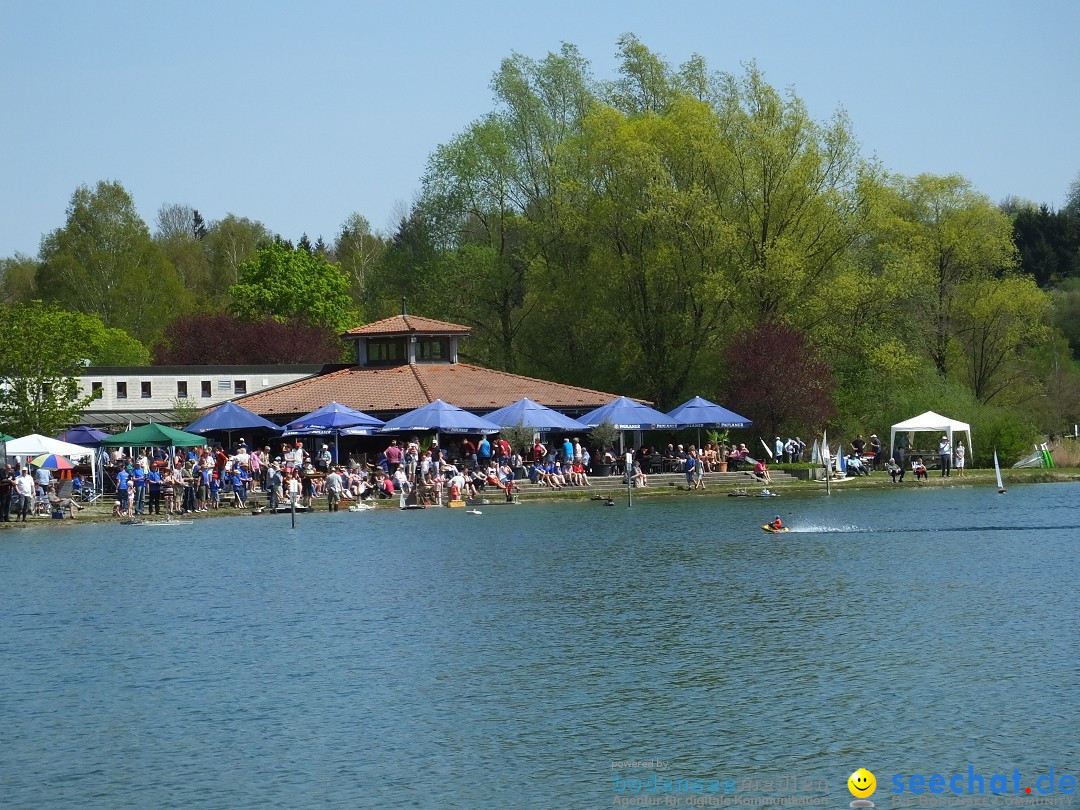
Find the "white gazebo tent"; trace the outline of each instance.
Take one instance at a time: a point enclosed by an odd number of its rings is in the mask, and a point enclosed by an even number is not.
[[[23,456],[31,458],[44,454],[53,454],[70,458],[79,458],[88,456],[90,460],[92,475],[96,486],[97,479],[96,459],[94,449],[58,440],[39,434],[32,434],[8,441],[5,445],[5,453],[9,456]]]
[[[948,438],[951,447],[954,442],[954,433],[967,433],[969,459],[973,457],[970,425],[966,423],[943,416],[932,411],[928,411],[920,415],[893,425],[891,430],[890,445],[890,458],[893,453],[895,445],[895,438],[897,433],[933,432],[938,434],[944,433]]]

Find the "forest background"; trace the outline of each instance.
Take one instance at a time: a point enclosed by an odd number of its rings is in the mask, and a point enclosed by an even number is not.
[[[71,379],[82,365],[345,362],[340,331],[399,312],[404,297],[411,312],[470,326],[462,359],[499,369],[648,399],[665,411],[697,393],[752,418],[758,435],[870,434],[929,408],[971,423],[979,452],[1018,456],[1042,435],[1069,431],[1080,417],[1080,174],[1071,183],[1063,209],[1012,197],[994,204],[961,176],[892,175],[863,153],[842,110],[817,120],[795,93],[772,88],[753,64],[737,75],[714,72],[698,56],[677,67],[666,63],[633,35],[619,40],[620,70],[612,81],[595,78],[586,59],[571,44],[538,60],[513,53],[494,76],[495,109],[433,150],[419,195],[390,234],[376,233],[360,213],[350,214],[331,241],[302,235],[294,241],[236,213],[207,223],[190,204],[163,203],[151,230],[119,180],[75,189],[63,225],[42,237],[39,254],[0,259],[0,390],[0,427],[10,433],[46,432],[81,409]]]

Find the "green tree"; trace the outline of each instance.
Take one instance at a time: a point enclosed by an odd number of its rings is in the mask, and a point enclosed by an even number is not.
[[[92,397],[80,398],[77,377],[82,371],[80,357],[71,348],[91,339],[84,322],[54,307],[36,301],[0,309],[0,332],[6,336],[0,343],[0,428],[15,436],[31,433],[54,434],[75,422],[80,411],[91,401]]]
[[[921,340],[923,350],[944,378],[952,374],[948,362],[964,285],[1004,275],[1016,266],[1011,220],[985,196],[974,191],[969,182],[958,176],[941,177],[923,174],[915,178],[893,177],[885,204],[890,214],[882,219],[880,237],[895,247],[908,278],[910,293],[907,303],[907,311],[915,328],[909,330],[913,338]]]
[[[208,254],[202,239],[206,234],[206,227],[197,211],[189,206],[177,204],[167,204],[160,208],[157,217],[154,238],[178,272],[186,288],[200,304],[213,306],[211,294],[211,268]]]
[[[1030,367],[1023,360],[1024,350],[1048,341],[1051,337],[1050,321],[1053,303],[1049,294],[1039,289],[1032,279],[1020,276],[1012,276],[1003,279],[983,278],[969,282],[957,288],[955,311],[955,345],[961,356],[955,363],[958,377],[969,385],[978,400],[985,403],[1017,393],[1019,388],[1027,388],[1036,382],[1032,377]]]
[[[68,209],[66,225],[43,238],[38,287],[44,299],[66,309],[99,315],[106,326],[124,329],[144,342],[150,342],[172,316],[187,309],[190,297],[175,269],[160,248],[151,238],[146,226],[136,213],[132,199],[120,184],[101,181],[93,190],[84,185],[75,191]]]
[[[1055,322],[1067,339],[1074,354],[1080,350],[1080,277],[1067,279],[1051,292],[1053,298],[1055,310]]]
[[[69,312],[60,312],[61,316],[66,322],[63,334],[77,337],[78,341],[71,344],[70,350],[76,354],[78,359],[83,360],[93,366],[144,366],[150,364],[150,353],[145,345],[121,329],[106,327],[98,316]]]
[[[839,111],[825,126],[814,121],[804,103],[791,91],[785,98],[767,83],[754,65],[742,77],[724,76],[719,83],[720,145],[728,158],[712,178],[721,216],[736,229],[736,251],[730,287],[738,296],[736,310],[749,314],[751,325],[783,319],[807,330],[832,312],[850,248],[866,233],[869,204],[864,178],[873,172],[861,157],[847,117]]]
[[[209,297],[213,300],[220,300],[229,287],[240,282],[240,267],[253,258],[259,245],[269,242],[272,238],[269,230],[261,223],[229,214],[223,219],[212,223],[201,241],[205,248],[210,265]]]
[[[18,302],[27,302],[31,300],[37,295],[36,288],[39,265],[33,258],[17,253],[12,257],[0,260],[0,304],[9,305]]]
[[[291,249],[281,242],[276,241],[258,249],[255,257],[240,267],[240,281],[228,289],[233,313],[247,320],[257,320],[268,317],[283,323],[291,321],[343,331],[357,321],[348,295],[349,279],[338,268],[324,259],[302,248]]]
[[[716,169],[715,138],[717,117],[707,105],[684,96],[671,101],[664,117],[648,113],[632,118],[610,107],[597,107],[584,122],[589,174],[582,184],[582,230],[575,235],[582,244],[591,242],[587,269],[610,313],[605,340],[623,357],[623,375],[639,382],[634,387],[663,408],[676,404],[705,348],[717,344],[723,317],[730,305],[724,273],[733,258],[733,230],[720,214],[720,207],[708,188],[710,169]]]
[[[350,279],[350,294],[355,302],[359,303],[365,300],[368,290],[368,278],[374,268],[387,248],[387,241],[381,236],[373,232],[369,221],[358,213],[354,213],[344,222],[332,248],[332,259]]]
[[[375,320],[391,316],[400,312],[402,299],[407,299],[409,310],[429,317],[453,319],[457,314],[449,310],[445,295],[446,285],[443,279],[446,261],[433,238],[431,220],[421,206],[414,206],[412,210],[402,216],[397,230],[391,238],[387,248],[372,267],[365,280],[366,291],[362,303],[361,311],[364,320]]]

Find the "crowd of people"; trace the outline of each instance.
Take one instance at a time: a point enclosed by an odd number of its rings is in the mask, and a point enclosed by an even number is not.
[[[404,441],[392,439],[370,464],[366,456],[352,455],[342,464],[327,443],[311,452],[299,441],[283,441],[276,452],[268,445],[251,448],[243,438],[228,451],[221,445],[180,450],[171,456],[162,448],[141,448],[128,457],[122,449],[114,450],[105,470],[115,485],[114,515],[123,516],[200,513],[223,508],[247,509],[254,493],[263,496],[271,510],[290,505],[312,508],[314,499],[325,496],[331,512],[345,502],[407,497],[421,506],[477,497],[495,488],[512,501],[519,476],[556,491],[569,487],[589,487],[593,459],[587,446],[576,436],[545,443],[537,439],[532,447],[512,448],[505,437],[473,439],[466,437],[443,449],[436,440],[423,450],[417,437]],[[648,445],[632,450],[627,458],[607,451],[601,460],[634,487],[649,487],[649,476],[655,472],[684,472],[688,489],[705,489],[705,473],[727,470],[745,472],[764,484],[772,483],[766,459],[753,457],[747,445],[708,441],[703,448],[670,443],[662,452]],[[60,497],[49,470],[8,465],[0,474],[0,521],[26,520],[29,515],[65,511],[73,517],[80,508],[81,478],[73,479],[71,497]],[[907,435],[901,435],[888,459],[878,435],[871,434],[868,441],[858,434],[844,456],[847,476],[865,475],[884,469],[895,482],[902,482],[909,469],[917,480],[928,478],[928,466],[920,455],[908,462],[911,449]],[[963,474],[967,457],[962,440],[953,445],[944,434],[938,448],[940,475]],[[798,436],[784,440],[776,436],[774,458],[787,463],[802,461],[806,445]]]
[[[29,465],[20,465],[17,460],[14,465],[8,462],[0,471],[0,522],[25,522],[32,516],[68,516],[74,518],[76,513],[84,508],[72,497],[60,496],[58,482],[54,480],[48,468],[40,467],[32,471]],[[73,483],[72,496],[78,496],[79,482],[77,477]]]
[[[894,483],[902,483],[909,468],[917,481],[929,479],[928,465],[921,454],[915,455],[907,434],[901,434],[897,439],[891,455],[887,457],[882,443],[876,434],[871,434],[868,442],[859,434],[852,441],[844,458],[847,477],[863,475],[869,476],[872,471],[883,470],[889,474]],[[962,440],[956,442],[955,447],[947,434],[942,434],[937,446],[938,468],[942,477],[950,477],[954,468],[959,476],[963,476],[966,465],[966,449]]]

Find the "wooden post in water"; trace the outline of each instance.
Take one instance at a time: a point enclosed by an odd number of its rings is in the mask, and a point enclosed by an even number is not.
[[[633,447],[625,453],[624,460],[627,484],[628,508],[632,506],[632,481],[633,459]]]
[[[827,431],[823,430],[822,449],[822,459],[825,469],[826,479],[827,495],[831,495],[831,459],[827,441]]]

